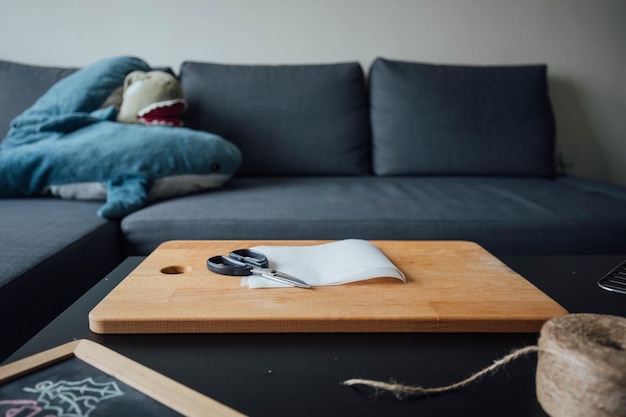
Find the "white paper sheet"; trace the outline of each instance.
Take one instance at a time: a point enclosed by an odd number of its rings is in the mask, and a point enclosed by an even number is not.
[[[252,248],[265,254],[269,260],[269,267],[291,275],[300,279],[312,286],[321,286],[338,285],[375,278],[390,277],[406,282],[404,275],[384,254],[381,250],[367,241],[356,239],[349,239],[325,244],[310,246],[258,246]],[[251,276],[242,278],[242,285],[247,285],[251,288],[285,287],[286,285],[258,276]]]

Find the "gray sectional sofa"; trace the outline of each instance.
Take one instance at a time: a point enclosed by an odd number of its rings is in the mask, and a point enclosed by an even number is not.
[[[189,105],[185,126],[219,135],[237,145],[244,159],[240,170],[220,189],[159,201],[117,220],[105,220],[95,215],[102,202],[66,200],[50,197],[0,198],[0,361],[128,255],[147,255],[161,242],[174,239],[337,239],[349,238],[416,240],[428,239],[459,239],[476,241],[495,254],[626,254],[626,187],[559,174],[555,169],[555,122],[550,103],[547,70],[545,65],[511,66],[450,66],[377,59],[366,71],[357,63],[318,65],[227,65],[186,61],[178,72]],[[7,132],[11,121],[56,82],[76,69],[43,67],[0,61],[0,131]]]

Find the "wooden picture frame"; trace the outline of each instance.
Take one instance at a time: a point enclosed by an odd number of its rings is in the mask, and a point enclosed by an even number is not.
[[[87,340],[77,340],[0,367],[0,389],[4,386],[24,378],[33,373],[62,364],[62,362],[76,358],[105,374],[137,391],[152,400],[180,415],[192,417],[199,417],[208,415],[222,417],[230,417],[244,415],[149,368],[139,364],[97,343]],[[1,393],[0,400],[3,400]]]

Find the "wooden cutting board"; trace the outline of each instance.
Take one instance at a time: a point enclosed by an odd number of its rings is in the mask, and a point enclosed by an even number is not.
[[[371,241],[406,275],[407,283],[391,278],[382,278],[337,286],[316,287],[312,289],[288,288],[252,289],[240,286],[240,277],[222,276],[206,270],[206,259],[217,254],[226,254],[235,249],[264,245],[315,245],[328,241],[171,241],[162,244],[151,254],[89,313],[90,329],[96,333],[167,333],[278,332],[538,332],[545,320],[568,313],[561,306],[477,244],[464,241]]]

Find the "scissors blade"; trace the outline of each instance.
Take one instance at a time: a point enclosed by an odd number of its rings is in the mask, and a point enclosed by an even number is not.
[[[269,279],[282,283],[302,288],[312,288],[307,283],[297,278],[285,273],[275,270],[271,269],[261,270],[261,275]]]

